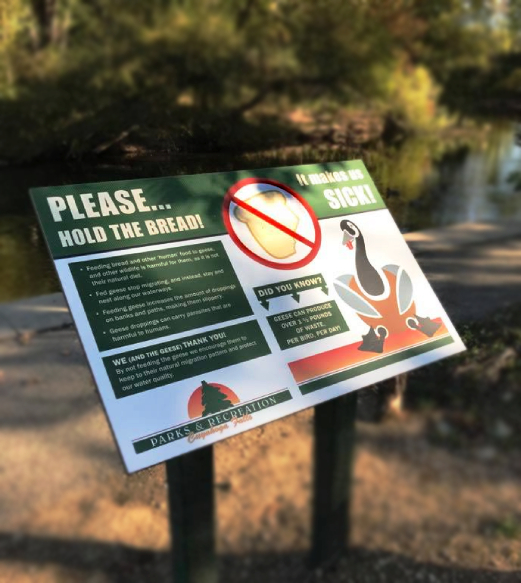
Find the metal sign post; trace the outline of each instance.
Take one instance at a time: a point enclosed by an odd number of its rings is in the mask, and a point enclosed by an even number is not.
[[[218,573],[215,546],[215,520],[213,454],[213,446],[209,446],[165,462],[167,479],[171,530],[173,542],[173,567],[175,583],[218,583]]]
[[[357,401],[357,394],[353,392],[316,406],[314,422],[314,484],[312,528],[312,539],[310,557],[311,566],[315,567],[332,562],[345,550],[349,534],[349,509],[351,497],[352,476],[355,436],[355,424]]]
[[[349,512],[351,498],[357,400],[357,393],[350,393],[315,407],[314,432],[314,486],[310,565],[314,568],[334,562],[344,551],[348,542],[350,521]],[[171,530],[173,542],[173,567],[175,583],[218,583],[217,559],[215,549],[215,525],[213,445],[195,451],[189,454],[166,461]]]

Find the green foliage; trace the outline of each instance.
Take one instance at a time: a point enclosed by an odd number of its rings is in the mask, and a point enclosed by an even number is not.
[[[434,123],[436,115],[436,103],[439,90],[425,66],[413,66],[403,60],[398,61],[389,78],[387,86],[387,101],[391,104],[390,109],[397,118],[413,122],[416,129],[429,129]]]
[[[510,31],[512,35],[515,48],[519,49],[521,45],[521,0],[509,0],[509,17],[508,22]]]
[[[418,47],[417,56],[432,72],[437,80],[444,82],[450,74],[462,68],[473,66],[483,67],[487,65],[489,57],[499,51],[503,34],[503,28],[497,24],[494,18],[498,9],[498,4],[493,0],[473,0],[469,2],[458,0],[438,0],[434,2],[426,2],[416,0],[416,11],[420,19],[427,24],[423,41]]]
[[[486,68],[469,67],[459,70],[448,78],[442,97],[443,102],[454,110],[465,111],[474,114],[493,112],[492,113],[507,114],[518,111],[518,104],[521,97],[521,52],[512,52],[499,55],[492,60]]]
[[[244,113],[264,102],[278,109],[282,103],[308,105],[324,100],[346,107],[347,103],[381,103],[389,113],[424,128],[429,126],[436,111],[437,86],[465,67],[486,68],[490,56],[498,51],[505,27],[491,26],[495,3],[485,0],[444,0],[434,3],[417,0],[319,0],[310,3],[297,0],[222,0],[125,2],[121,0],[53,0],[0,0],[0,159],[18,161],[98,153],[125,136],[167,132],[176,136],[187,126],[203,136],[208,133],[198,128],[198,119],[214,119],[219,127],[237,125]],[[507,88],[518,83],[515,71],[505,82]]]
[[[0,219],[0,278],[2,282],[0,289],[0,302],[10,301],[17,298],[56,291],[58,287],[57,278],[53,268],[46,259],[46,250],[38,229],[31,218],[27,219],[1,212]],[[20,269],[21,264],[30,265],[31,269]]]
[[[521,538],[521,522],[513,516],[510,516],[498,521],[494,525],[494,531],[496,535],[509,539],[517,539]]]

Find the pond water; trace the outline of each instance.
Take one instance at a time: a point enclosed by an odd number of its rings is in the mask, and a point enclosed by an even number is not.
[[[496,124],[465,145],[459,145],[453,141],[442,142],[418,138],[409,140],[401,149],[384,156],[377,156],[372,168],[373,175],[382,194],[387,194],[387,202],[395,219],[403,232],[466,222],[493,221],[505,218],[516,218],[521,220],[521,146],[519,142],[519,128],[511,124]]]
[[[492,220],[504,218],[521,218],[521,148],[517,139],[515,129],[509,128],[491,132],[488,139],[480,148],[470,152],[462,159],[440,165],[436,187],[433,191],[434,195],[444,193],[432,214],[433,224],[440,225],[464,222],[477,222],[481,220]]]
[[[396,220],[403,232],[469,221],[473,222],[509,218],[521,218],[521,148],[516,141],[517,128],[512,125],[496,124],[483,133],[470,145],[462,146],[450,141],[421,138],[411,138],[398,148],[369,152],[366,157],[366,162],[379,189],[386,200]],[[45,165],[29,168],[0,168],[0,209],[0,302],[53,292],[60,288],[26,193],[30,186],[98,181],[143,175],[168,175],[229,169],[241,166],[228,159],[196,157],[172,168],[166,167],[135,170],[118,168],[72,169],[57,165]],[[274,161],[254,166],[279,165],[299,163],[299,160]],[[242,167],[248,166],[242,159]]]

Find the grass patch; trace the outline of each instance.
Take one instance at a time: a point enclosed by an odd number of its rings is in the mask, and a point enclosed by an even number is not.
[[[496,535],[501,536],[505,538],[512,539],[517,539],[521,538],[521,522],[512,517],[508,517],[508,518],[498,521],[496,525],[495,531]]]

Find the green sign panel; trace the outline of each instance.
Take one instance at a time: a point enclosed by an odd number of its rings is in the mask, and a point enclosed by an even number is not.
[[[257,176],[278,181],[299,192],[306,191],[306,199],[319,217],[341,216],[355,212],[386,208],[362,162],[353,161],[340,164],[311,165],[272,169],[149,179],[142,179],[40,188],[31,191],[33,201],[54,258],[75,256],[160,243],[199,238],[226,234],[226,229],[222,216],[223,197],[228,188],[242,179]]]
[[[136,453],[145,452],[178,440],[186,440],[193,442],[198,439],[203,439],[217,427],[220,434],[228,429],[228,425],[240,423],[246,417],[269,408],[291,400],[291,393],[286,390],[227,409],[221,413],[206,417],[198,421],[194,421],[133,442]]]
[[[283,350],[349,331],[348,327],[335,301],[331,301],[323,303],[305,307],[271,316],[267,319],[281,349]]]
[[[327,283],[321,274],[313,274],[313,275],[297,278],[293,280],[289,280],[278,284],[271,284],[255,288],[254,289],[255,294],[259,302],[267,309],[269,309],[269,300],[288,295],[295,299],[295,301],[299,302],[301,294],[307,290],[311,290],[319,288],[327,295],[328,293]]]
[[[108,258],[72,263],[70,268],[98,346],[100,350],[106,350],[171,334],[252,315],[252,310],[220,241],[187,246],[175,250],[142,252],[114,258]]]
[[[178,381],[241,363],[270,354],[270,350],[259,326],[254,320],[245,323],[217,329],[211,332],[190,336],[184,336],[178,341],[156,344],[152,347],[119,353],[117,356],[105,357],[103,361],[117,399],[163,386],[169,382]]]

